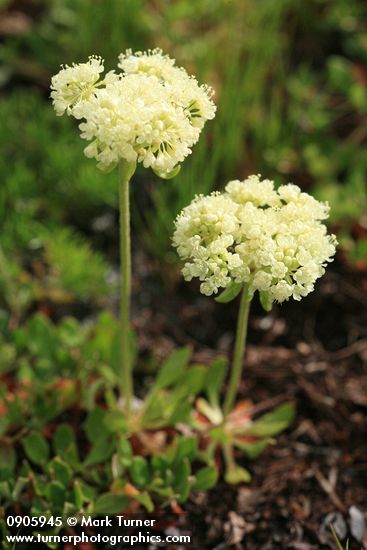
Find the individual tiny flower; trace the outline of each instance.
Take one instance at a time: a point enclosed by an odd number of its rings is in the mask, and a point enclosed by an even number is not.
[[[292,184],[285,185],[275,190],[273,181],[267,180],[261,181],[260,176],[251,176],[244,181],[235,180],[228,183],[223,193],[197,197],[176,219],[173,243],[182,259],[186,261],[183,272],[186,281],[198,276],[201,282],[201,292],[210,295],[234,282],[247,285],[250,295],[257,291],[267,293],[271,301],[283,302],[291,297],[298,300],[313,291],[316,280],[323,275],[328,262],[332,261],[337,243],[334,235],[328,235],[326,227],[321,221],[328,217],[329,205],[318,201]]]
[[[103,80],[99,81],[100,73],[104,70],[101,58],[91,57],[87,63],[63,68],[52,80],[52,97],[56,112],[60,115],[66,111],[80,121],[81,138],[91,142],[84,150],[87,157],[96,159],[98,167],[106,171],[112,169],[119,161],[140,162],[146,167],[150,167],[165,178],[177,172],[180,164],[192,152],[192,147],[198,140],[205,121],[214,118],[216,108],[212,100],[213,91],[206,85],[200,86],[194,77],[188,75],[184,69],[175,66],[175,61],[160,50],[133,53],[128,49],[125,54],[120,55],[119,67],[125,72],[118,74],[113,72],[108,73]]]
[[[56,113],[59,116],[63,115],[66,111],[68,115],[72,114],[72,107],[82,100],[89,99],[95,90],[95,86],[100,77],[100,74],[104,71],[104,66],[101,57],[95,56],[90,56],[87,63],[74,64],[71,66],[65,65],[56,75],[52,77],[51,84],[51,96]]]

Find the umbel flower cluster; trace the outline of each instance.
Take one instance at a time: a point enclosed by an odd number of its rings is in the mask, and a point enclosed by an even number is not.
[[[271,301],[283,302],[291,297],[298,300],[313,291],[315,281],[324,274],[326,264],[332,260],[337,242],[334,235],[328,235],[326,227],[321,221],[328,217],[329,206],[315,199],[292,184],[282,185],[276,190],[272,181],[268,180],[261,181],[260,176],[253,175],[244,181],[233,180],[227,184],[223,193],[215,192],[208,196],[197,196],[176,218],[173,242],[181,258],[186,261],[183,271],[184,278],[188,281],[195,277],[202,281],[200,289],[203,294],[210,295],[234,282],[248,285],[250,296],[256,291],[267,293]]]
[[[210,87],[200,84],[182,68],[175,66],[175,61],[158,49],[134,53],[129,50],[119,56],[118,66],[123,72],[110,71],[102,78],[104,68],[103,59],[92,55],[87,62],[64,67],[52,78],[51,95],[56,113],[60,115],[66,113],[82,121],[79,126],[82,138],[91,142],[85,149],[85,155],[98,160],[98,167],[104,170],[110,170],[122,159],[131,162],[140,162],[158,172],[168,174],[191,153],[192,146],[198,141],[200,133],[206,121],[214,117],[216,108],[212,100],[213,91]]]

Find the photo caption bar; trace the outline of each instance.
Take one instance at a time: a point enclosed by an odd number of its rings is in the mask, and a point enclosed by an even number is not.
[[[166,546],[171,545],[189,545],[193,542],[191,534],[181,532],[179,526],[173,526],[180,520],[160,516],[146,518],[140,515],[119,515],[113,516],[109,515],[97,516],[83,514],[66,517],[58,516],[8,516],[5,521],[7,526],[12,531],[16,529],[16,533],[6,534],[5,539],[8,544],[55,544],[66,543],[76,547],[82,543],[105,543],[112,547],[122,543],[133,547],[137,544],[158,545]],[[55,529],[53,533],[49,533],[51,528]],[[26,530],[26,534],[20,532]]]

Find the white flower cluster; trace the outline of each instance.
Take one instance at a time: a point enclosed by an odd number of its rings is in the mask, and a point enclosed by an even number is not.
[[[234,282],[247,284],[251,294],[257,291],[267,293],[271,301],[283,302],[291,297],[298,300],[313,291],[315,281],[324,274],[326,264],[332,260],[337,242],[334,235],[328,235],[326,227],[321,221],[328,217],[328,205],[318,201],[292,184],[284,185],[275,190],[273,181],[261,180],[259,176],[251,176],[244,181],[232,181],[228,183],[223,193],[214,193],[208,196],[197,196],[176,218],[173,243],[182,259],[186,261],[183,271],[184,278],[189,281],[196,276],[202,281],[200,289],[203,294],[210,295]]]
[[[82,100],[87,100],[92,96],[96,89],[96,84],[100,76],[104,69],[103,62],[101,58],[97,56],[90,56],[88,62],[84,63],[63,66],[59,73],[52,77],[51,84],[51,96],[56,113],[59,116],[63,115],[66,111],[69,115],[72,114],[72,109],[76,104]]]
[[[151,76],[155,76],[164,81],[172,82],[175,79],[181,77],[181,72],[186,70],[180,68],[175,65],[175,60],[164,54],[161,49],[157,48],[155,49],[144,52],[140,51],[133,53],[131,49],[126,50],[126,52],[119,55],[119,60],[118,67],[122,69],[127,74],[132,74],[143,73]]]
[[[214,93],[213,89],[207,85],[199,85],[195,77],[188,75],[184,68],[175,66],[175,61],[167,55],[163,54],[162,50],[157,48],[146,52],[136,52],[134,55],[131,50],[127,50],[125,54],[120,54],[118,66],[127,74],[143,74],[157,77],[162,85],[169,91],[172,103],[183,112],[189,119],[193,126],[202,129],[206,121],[215,118],[216,107],[212,100]]]
[[[97,159],[99,168],[107,170],[123,159],[130,162],[142,162],[145,167],[151,167],[158,172],[168,174],[191,153],[192,146],[198,141],[200,133],[206,121],[214,117],[216,108],[212,100],[213,91],[206,85],[200,86],[194,77],[188,75],[184,69],[175,66],[175,61],[158,50],[133,53],[128,49],[119,59],[119,66],[124,72],[117,75],[114,71],[109,72],[103,80],[99,80],[104,68],[102,58],[90,57],[88,62],[62,68],[60,72],[52,78],[51,93],[55,110],[58,115],[66,113],[82,121],[79,126],[82,138],[91,142],[85,149],[86,156]]]

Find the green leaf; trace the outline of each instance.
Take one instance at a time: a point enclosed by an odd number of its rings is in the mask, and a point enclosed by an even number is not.
[[[200,469],[195,475],[195,479],[191,490],[207,490],[215,486],[218,478],[218,474],[217,469],[209,466]]]
[[[232,441],[232,435],[226,431],[225,427],[224,425],[220,425],[210,429],[209,434],[211,440],[222,446],[227,445]]]
[[[73,348],[80,347],[83,343],[85,339],[85,332],[84,327],[81,327],[76,319],[72,317],[64,317],[57,328],[57,334],[61,343],[69,348]]]
[[[192,404],[187,401],[180,401],[176,403],[176,404],[174,409],[172,413],[169,417],[167,421],[167,425],[174,426],[179,423],[185,423],[189,422],[189,420],[192,410]]]
[[[127,506],[129,501],[128,497],[114,494],[115,493],[105,493],[100,496],[96,501],[94,505],[94,514],[115,514],[123,511]]]
[[[144,506],[149,513],[153,512],[154,508],[154,504],[149,494],[145,491],[133,497],[138,502],[143,506]]]
[[[98,439],[103,439],[107,438],[108,434],[105,424],[106,411],[99,407],[95,407],[88,415],[84,426],[87,437],[90,442],[93,443]]]
[[[31,514],[35,516],[43,515],[48,512],[48,506],[43,499],[37,497],[33,497],[32,501]]]
[[[29,477],[30,471],[31,473],[31,468],[27,460],[24,460],[22,463],[19,474],[23,477]]]
[[[23,404],[19,397],[15,397],[13,402],[6,402],[7,412],[6,417],[7,425],[17,424],[24,425],[25,421],[23,410],[24,402]]]
[[[126,417],[123,413],[116,411],[112,411],[107,413],[104,419],[104,430],[110,432],[126,432],[127,428],[127,421]]]
[[[68,464],[59,457],[56,457],[48,463],[48,470],[52,478],[66,488],[67,488],[72,478],[72,470]]]
[[[78,480],[75,480],[72,492],[72,500],[77,510],[79,511],[82,507],[85,499],[83,494],[82,489]]]
[[[36,473],[32,471],[29,475],[30,478],[32,482],[34,488],[34,492],[35,492],[37,496],[43,497],[47,488],[47,482],[45,477],[37,474]]]
[[[6,481],[0,481],[0,497],[2,497],[7,500],[9,500],[11,497],[11,492],[10,483]],[[1,502],[1,498],[0,500]]]
[[[203,390],[206,379],[207,372],[207,368],[202,366],[197,365],[192,367],[185,373],[180,381],[180,387],[182,383],[182,385],[185,390],[185,394],[193,397],[197,394]]]
[[[122,439],[118,441],[117,448],[118,457],[122,466],[127,467],[131,465],[133,457],[133,453],[132,448],[130,442],[126,439]]]
[[[28,486],[30,481],[28,477],[19,477],[16,481],[12,491],[12,500],[15,502],[19,502],[20,495],[22,492],[24,488]]]
[[[248,458],[253,459],[257,458],[263,451],[272,441],[270,438],[261,439],[261,440],[253,442],[243,442],[235,438],[233,440],[233,444],[237,447],[244,451]]]
[[[12,471],[6,466],[1,466],[0,469],[0,481],[7,481],[11,476],[12,478]]]
[[[162,419],[166,419],[171,413],[171,409],[168,410],[166,399],[167,396],[152,390],[147,399],[148,404],[144,413],[143,421],[144,425],[150,426],[156,422],[160,422]]]
[[[220,295],[215,298],[215,301],[221,303],[228,303],[235,299],[241,291],[243,287],[243,283],[236,283],[232,281],[224,290]]]
[[[196,457],[198,449],[198,441],[196,437],[181,437],[178,442],[174,459],[175,462],[179,462],[186,458],[192,461]]]
[[[160,389],[171,386],[175,382],[179,379],[186,368],[191,355],[191,351],[190,348],[185,347],[174,351],[164,362],[158,372],[156,380],[154,387],[156,389]]]
[[[147,486],[150,480],[150,475],[149,466],[147,462],[143,457],[138,456],[133,459],[129,472],[130,471],[131,478],[134,484],[136,484],[139,488],[143,488]]]
[[[228,366],[228,363],[226,359],[219,359],[212,363],[207,370],[205,389],[210,403],[213,407],[217,407],[219,404],[219,400],[220,394],[225,378]]]
[[[353,78],[353,74],[351,68],[351,63],[346,59],[340,56],[333,55],[328,58],[328,70],[331,83],[334,86],[339,90],[347,94],[350,88],[352,88],[355,83]]]
[[[227,469],[225,476],[225,481],[228,483],[233,485],[238,484],[242,482],[249,482],[251,479],[251,474],[244,468],[240,466],[236,465],[232,465],[231,467]]]
[[[3,417],[1,418],[0,416],[0,436],[4,435],[7,431],[10,425],[10,422],[8,418]]]
[[[161,171],[156,169],[153,169],[153,172],[159,177],[166,180],[169,180],[175,177],[179,173],[181,169],[181,165],[176,165],[173,169],[172,171],[168,172]]]
[[[49,319],[42,314],[35,314],[28,322],[27,326],[28,334],[27,343],[29,351],[34,355],[44,358],[53,359],[57,346],[57,338],[55,328],[49,320]]]
[[[78,453],[77,449],[75,436],[73,431],[69,425],[65,424],[61,424],[56,430],[53,439],[54,452],[66,461],[74,466],[78,465],[79,461]]]
[[[265,311],[270,312],[272,308],[273,304],[273,301],[269,292],[264,291],[260,291],[259,294],[260,298],[260,302],[262,306]]]
[[[173,487],[174,491],[179,495],[179,502],[184,502],[187,500],[190,490],[190,461],[186,458],[178,463],[172,468],[174,476]]]
[[[74,482],[75,494],[78,493],[78,497],[74,496],[74,498],[78,498],[81,497],[83,502],[90,502],[94,500],[96,496],[96,488],[88,484],[82,480],[77,480]]]
[[[151,465],[155,476],[158,473],[161,478],[165,478],[168,470],[169,470],[170,466],[170,465],[168,461],[165,457],[154,455],[151,459]]]
[[[13,471],[15,467],[16,463],[16,453],[13,447],[12,446],[5,443],[1,443],[0,450],[0,462],[1,468],[4,464],[5,465],[9,471]]]
[[[65,488],[60,482],[56,481],[51,481],[47,486],[45,491],[45,495],[49,502],[51,506],[50,506],[52,510],[61,510],[63,507],[65,499]]]
[[[83,401],[85,404],[87,410],[89,410],[94,409],[97,392],[102,388],[103,388],[105,381],[101,378],[96,380],[96,381],[89,384],[85,387],[83,387],[83,392],[84,394]]]
[[[17,355],[17,351],[14,345],[1,342],[0,353],[0,373],[3,374],[10,370],[14,364]]]
[[[49,457],[49,446],[47,441],[41,433],[34,431],[24,438],[22,443],[24,448],[25,453],[30,460],[36,464],[41,466],[45,465],[48,461]]]
[[[43,395],[39,395],[35,400],[33,407],[33,414],[39,425],[44,425],[57,415],[58,411],[58,396],[56,391],[51,393],[46,393]]]
[[[178,422],[186,422],[192,410],[192,402],[197,394],[202,391],[205,384],[207,369],[204,367],[198,365],[190,368],[184,372],[173,391],[164,397],[160,403],[159,409],[157,411],[161,415],[157,417],[163,419],[170,424],[174,424]]]
[[[255,436],[266,437],[273,436],[279,433],[288,427],[293,420],[295,415],[294,403],[288,402],[281,405],[269,413],[263,415],[260,419],[256,421],[242,433],[257,435]]]
[[[111,456],[114,450],[114,445],[113,441],[104,439],[97,439],[97,440],[92,447],[91,450],[83,464],[84,467],[90,466],[102,463],[108,460]]]

